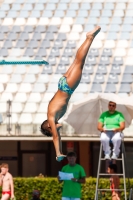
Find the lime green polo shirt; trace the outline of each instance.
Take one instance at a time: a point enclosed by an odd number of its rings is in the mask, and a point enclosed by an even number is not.
[[[119,128],[120,127],[120,123],[125,121],[125,119],[122,113],[117,111],[116,111],[112,114],[108,111],[104,112],[103,112],[99,118],[98,122],[102,122],[100,123],[104,124],[104,128],[111,129],[115,128]]]
[[[81,198],[81,183],[75,182],[74,182],[71,180],[64,180],[63,187],[62,197],[80,198]],[[74,178],[79,179],[85,177],[86,177],[86,175],[84,169],[81,165],[77,164],[73,165],[75,166],[71,166],[68,164],[64,166],[61,171],[67,173],[73,173]]]

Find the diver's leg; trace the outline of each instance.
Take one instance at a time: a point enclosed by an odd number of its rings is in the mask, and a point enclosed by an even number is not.
[[[57,154],[56,160],[59,161],[63,160],[66,156],[67,155],[63,155],[62,152],[62,144],[61,137],[58,129],[57,133],[58,131],[58,141],[60,154]]]
[[[93,41],[93,40],[95,37],[99,32],[101,28],[99,26],[97,27],[91,31],[87,33],[86,38],[86,39],[83,43],[78,50],[74,61],[68,70],[64,75],[66,78],[67,76],[67,82],[70,87],[70,88],[75,89],[78,85],[80,81],[82,73],[82,71],[85,60],[86,57],[89,49]]]

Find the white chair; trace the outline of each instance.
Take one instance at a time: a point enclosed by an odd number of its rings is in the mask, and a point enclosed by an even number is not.
[[[36,79],[34,74],[26,74],[25,79],[24,77],[23,83],[35,83]]]
[[[49,18],[47,17],[41,17],[39,20],[38,25],[49,25]]]
[[[114,10],[114,17],[123,17],[124,15],[124,11],[122,10]]]
[[[42,102],[49,102],[53,97],[55,93],[51,92],[52,93],[48,92],[50,93],[45,93],[43,97]]]
[[[104,40],[105,38],[105,33],[104,32],[100,32],[96,37],[95,39],[98,40]]]
[[[47,113],[48,105],[48,103],[40,103],[39,107],[37,111],[39,113]]]
[[[1,113],[0,116],[0,124],[3,123],[3,118]]]
[[[50,83],[48,86],[47,92],[56,92],[58,89],[58,85],[56,84],[57,85]]]
[[[3,3],[2,4],[0,9],[6,11],[10,10],[10,8],[9,4]]]
[[[111,2],[114,3],[112,2],[116,3],[116,0],[108,0],[105,2]]]
[[[80,100],[84,98],[84,93],[75,93],[71,96],[70,101],[70,102],[74,102]]]
[[[125,16],[128,17],[133,17],[133,13],[132,10],[126,10]]]
[[[12,50],[10,54],[11,57],[20,57],[22,54],[22,50],[18,48],[14,48],[14,50],[12,47]]]
[[[118,93],[117,95],[121,97],[122,98],[128,97],[128,94],[126,93]]]
[[[60,27],[59,32],[63,32],[66,33],[70,32],[71,28],[70,29],[70,25],[66,24],[67,25],[62,24]]]
[[[15,23],[14,21],[14,25],[22,26],[26,24],[26,19],[24,18],[16,18]]]
[[[73,23],[73,18],[71,17],[64,17],[62,24],[65,24],[63,25],[67,24],[68,25],[72,25]]]
[[[31,90],[32,88],[30,83],[21,83],[20,87],[18,91],[21,92],[27,93],[31,92]]]
[[[6,102],[2,102],[2,104],[0,101],[0,113],[6,113],[7,111],[7,103]]]
[[[73,3],[77,2],[75,3],[81,3],[81,0],[72,0],[72,4]],[[88,2],[92,2],[92,0],[87,0],[89,1],[86,0]],[[84,0],[84,1],[85,1],[85,0]]]
[[[25,103],[27,101],[27,97],[26,93],[20,93],[18,92],[15,97],[14,99],[14,103],[15,102]]]
[[[28,113],[22,113],[20,116],[18,123],[21,124],[31,124],[32,122],[32,115]]]
[[[13,0],[5,0],[4,3],[9,4],[11,4],[15,1]]]
[[[13,100],[13,96],[12,93],[7,93],[3,92],[0,99],[1,103],[3,101],[4,102],[10,100],[12,101]]]
[[[115,48],[116,44],[114,40],[106,40],[104,43],[104,48]]]
[[[12,6],[11,10],[16,11],[20,11],[21,9],[21,4],[16,4],[15,2]]]
[[[53,10],[53,12],[56,8],[56,4],[54,3],[48,3],[46,6],[45,10]]]
[[[126,4],[124,3],[117,3],[115,9],[119,10],[123,10],[126,9]]]
[[[78,87],[76,88],[75,92],[78,92],[76,93],[80,92],[84,93],[88,92],[88,86],[89,85],[80,83]]]
[[[26,72],[26,65],[17,65],[15,70],[14,74],[25,74]]]
[[[11,118],[11,123],[14,124],[18,123],[18,118],[19,120],[18,114],[14,113],[12,113]]]
[[[118,0],[118,2],[123,3],[121,2],[126,3],[130,2],[130,0],[129,1],[127,0]],[[133,0],[131,0],[131,1],[132,1]]]
[[[131,65],[132,67],[133,63],[132,60],[132,56],[127,56],[125,61],[125,65]]]
[[[21,74],[13,74],[9,82],[12,83],[21,83],[22,82],[22,78]]]
[[[13,70],[13,66],[11,65],[7,65],[9,66],[5,65],[3,66],[2,67],[2,71],[0,73],[3,74],[12,74]]]
[[[18,87],[16,83],[8,83],[6,87],[5,92],[14,93],[16,93],[18,91]]]
[[[39,3],[35,4],[34,10],[36,10],[43,11],[44,9],[44,4],[42,3]]]
[[[132,4],[133,0],[130,1],[130,0],[129,1],[128,5],[127,6],[127,10],[129,10],[133,9],[133,2]]]
[[[79,33],[75,33],[71,32],[68,37],[68,40],[79,40],[80,38]]]
[[[0,74],[0,83],[7,83],[9,79],[9,76],[6,74]]]
[[[33,123],[34,124],[40,124],[45,120],[47,119],[47,115],[45,113],[41,114],[43,113],[37,113],[35,116]]]
[[[102,48],[103,44],[101,40],[94,40],[94,41],[91,46],[91,48],[99,48],[97,49]]]
[[[83,28],[82,25],[78,24],[74,24],[72,27],[72,32],[80,33],[83,32]]]
[[[121,57],[126,56],[126,50],[123,48],[116,48],[114,54],[114,56],[123,56]]]
[[[36,26],[38,21],[37,18],[28,18],[27,23],[26,21],[26,25],[32,26]]]
[[[57,17],[52,17],[51,22],[50,20],[50,25],[60,25],[62,22],[61,18]]]
[[[31,65],[28,71],[28,74],[37,74],[35,75],[39,74],[40,70],[39,71],[39,66],[37,65]]]
[[[30,93],[30,95],[28,99],[28,102],[32,102],[39,103],[41,101],[41,97],[40,93]]]
[[[0,83],[0,92],[1,94],[4,90],[4,87],[2,83]]]
[[[119,40],[117,44],[117,48],[128,48],[128,41],[126,40]]]
[[[62,3],[62,2],[58,4],[57,9],[57,10],[61,10],[66,11],[68,8],[68,6],[66,2],[64,3]]]
[[[127,56],[132,56],[133,54],[133,48],[129,48],[128,51]]]
[[[57,83],[58,86],[59,79],[63,76],[60,74],[54,74],[51,80],[51,83]]]
[[[38,110],[37,109],[36,103],[28,103],[30,102],[26,103],[23,111],[25,113],[34,113]]]
[[[48,83],[49,82],[49,78],[48,74],[40,74],[37,80],[37,83]]]
[[[3,22],[2,23],[3,26],[11,26],[15,23],[14,22],[13,18],[4,18]]]
[[[33,93],[37,93],[35,92],[39,93],[38,92],[43,93],[46,91],[46,87],[45,84],[41,83],[35,83],[33,88],[32,91]]]
[[[21,113],[22,111],[22,104],[17,102],[12,102],[12,104],[11,108],[13,113]]]
[[[77,11],[78,9],[79,11],[79,4],[75,2],[76,3],[70,3],[69,6],[68,10],[73,10],[73,9]]]
[[[24,10],[31,11],[33,10],[33,8],[32,4],[28,3],[26,3],[24,4],[22,9]]]

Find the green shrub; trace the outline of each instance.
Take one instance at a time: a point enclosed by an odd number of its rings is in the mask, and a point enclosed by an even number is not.
[[[57,179],[58,178],[14,178],[14,184],[16,200],[31,200],[32,198],[32,191],[35,189],[39,190],[41,193],[41,197],[40,195],[41,200],[61,200],[62,187],[62,183],[59,183]],[[94,200],[95,193],[96,179],[97,178],[87,178],[86,181],[86,183],[82,185],[82,200]],[[109,179],[100,179],[98,188],[108,188],[109,190]],[[99,194],[99,199],[106,200],[111,200],[111,192],[104,192],[104,191],[100,194]],[[126,179],[127,193],[127,197],[129,197],[129,189],[132,188],[133,188],[133,179],[130,179],[130,187],[128,187],[128,182]],[[121,178],[120,184],[120,186],[121,190],[124,186],[123,185],[123,180]],[[124,192],[121,192],[121,200],[124,200]],[[100,198],[101,197],[102,195],[102,198]]]

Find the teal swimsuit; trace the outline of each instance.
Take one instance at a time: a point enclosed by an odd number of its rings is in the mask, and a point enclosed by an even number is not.
[[[58,89],[69,94],[71,94],[75,91],[73,90],[69,87],[69,86],[67,82],[66,77],[64,77],[64,76],[60,78],[58,84]]]

